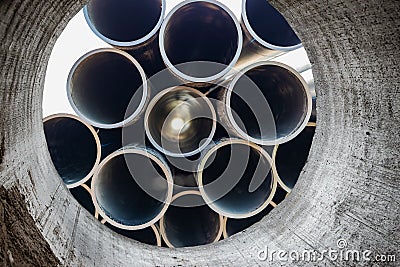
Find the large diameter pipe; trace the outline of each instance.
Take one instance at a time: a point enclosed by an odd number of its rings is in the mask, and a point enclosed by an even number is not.
[[[307,84],[301,76],[292,68],[284,64],[276,62],[266,61],[252,64],[236,75],[226,90],[222,90],[220,94],[221,103],[218,107],[221,119],[230,133],[260,145],[273,145],[286,142],[296,137],[306,126],[311,114],[312,106],[312,102],[310,92]]]
[[[187,0],[177,5],[167,16],[160,30],[159,43],[162,57],[167,67],[171,72],[185,81],[200,83],[205,83],[214,81],[219,79],[229,72],[236,63],[240,55],[243,41],[242,32],[239,23],[232,12],[225,6],[218,1],[210,0]]]
[[[163,238],[168,247],[174,248],[183,247],[188,247],[208,244],[216,242],[220,239],[223,229],[223,217],[215,212],[207,206],[198,191],[184,191],[175,195],[169,208],[160,221],[160,231]]]
[[[161,236],[158,229],[157,228],[154,224],[150,226],[143,229],[135,230],[125,230],[114,226],[104,221],[104,225],[105,225],[112,230],[117,233],[128,238],[141,242],[146,244],[151,245],[161,246],[162,240],[161,241]]]
[[[131,0],[91,0],[83,9],[86,21],[93,32],[100,38],[111,45],[124,49],[131,49],[146,45],[149,42],[153,41],[157,34],[161,26],[165,14],[166,4],[166,0],[147,0],[143,1]]]
[[[315,131],[316,123],[310,122],[304,130],[294,139],[289,142],[275,146],[272,156],[276,166],[278,183],[285,191],[289,192],[293,189],[306,162],[308,157],[309,152],[312,142]]]
[[[67,93],[69,101],[75,112],[81,117],[89,123],[97,127],[107,129],[120,127],[135,122],[144,111],[149,95],[149,90],[146,76],[140,64],[131,56],[127,53],[113,48],[104,48],[91,51],[80,58],[73,66],[69,74],[67,82]]]
[[[197,90],[186,86],[178,86],[163,90],[153,98],[149,104],[144,117],[145,129],[146,134],[152,145],[158,150],[169,156],[176,157],[187,157],[197,154],[207,146],[212,140],[216,127],[216,114],[213,106],[211,102],[204,94]]]
[[[99,139],[93,127],[88,124],[78,117],[74,115],[66,114],[56,114],[44,118],[43,126],[49,152],[53,163],[58,173],[68,188],[74,188],[86,182],[93,174],[100,161],[101,149]]]
[[[251,217],[247,218],[240,219],[236,219],[224,217],[224,221],[223,236],[225,238],[227,238],[246,229],[254,224],[258,222],[263,218],[274,208],[273,205],[269,205],[259,213]]]
[[[95,173],[93,177],[91,187],[93,191],[93,201],[99,213],[107,222],[116,227],[127,230],[134,230],[143,229],[153,224],[161,218],[167,209],[171,201],[173,188],[173,184],[172,175],[170,170],[160,154],[149,149],[137,147],[127,147],[113,153],[104,159]]]
[[[213,210],[222,215],[229,218],[245,218],[250,217],[260,212],[271,202],[277,187],[276,172],[275,168],[269,155],[263,148],[255,144],[239,139],[227,139],[219,142],[215,145],[210,147],[208,151],[203,156],[198,168],[197,177],[198,186],[201,193],[206,202]]]
[[[302,46],[301,41],[281,13],[278,11],[265,0],[242,0],[242,16],[241,25],[243,30],[244,38],[243,49],[237,67],[251,64],[260,59],[264,58],[264,59],[276,57],[284,53],[298,48]]]

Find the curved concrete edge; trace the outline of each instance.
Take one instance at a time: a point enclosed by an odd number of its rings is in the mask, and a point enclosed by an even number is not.
[[[328,2],[320,0],[279,0],[271,1],[285,16],[301,39],[312,63],[317,93],[318,124],[309,158],[297,185],[289,196],[262,221],[229,239],[211,245],[173,250],[149,246],[119,237],[98,222],[87,212],[83,211],[62,184],[50,162],[43,135],[41,106],[45,71],[52,47],[70,18],[83,6],[84,2],[69,0],[59,1],[18,0],[0,2],[0,99],[2,107],[0,118],[0,184],[9,189],[16,186],[25,197],[25,203],[39,231],[45,238],[56,257],[66,266],[126,266],[134,263],[143,266],[166,265],[202,266],[227,265],[264,265],[257,258],[257,253],[267,246],[271,249],[293,250],[337,248],[336,241],[341,238],[347,240],[349,249],[371,250],[375,253],[399,253],[399,192],[400,154],[399,123],[400,119],[399,74],[400,68],[398,44],[400,27],[398,3],[394,1],[333,0]],[[320,265],[343,265],[347,262],[331,262],[324,258]],[[271,265],[280,266],[283,262],[275,261]],[[314,265],[300,261],[299,265]]]

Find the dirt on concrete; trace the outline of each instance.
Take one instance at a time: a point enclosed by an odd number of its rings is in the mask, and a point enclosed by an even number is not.
[[[57,266],[61,263],[52,252],[49,246],[36,227],[33,219],[26,208],[24,198],[20,193],[17,188],[12,188],[8,190],[3,187],[0,187],[0,267],[5,266]]]

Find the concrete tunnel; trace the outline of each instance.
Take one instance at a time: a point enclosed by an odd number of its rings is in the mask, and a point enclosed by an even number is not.
[[[42,92],[47,63],[54,43],[70,19],[82,8],[86,1],[66,0],[53,1],[27,0],[2,0],[0,4],[0,69],[0,104],[0,262],[7,266],[31,265],[36,266],[239,266],[285,265],[290,263],[260,261],[258,253],[266,247],[287,251],[305,249],[323,250],[337,247],[338,240],[347,240],[347,248],[362,251],[368,249],[374,254],[394,254],[399,258],[400,236],[399,222],[400,158],[400,74],[400,53],[398,47],[400,36],[400,10],[398,1],[288,0],[270,1],[287,19],[302,41],[312,64],[317,96],[318,125],[307,163],[295,188],[285,201],[260,222],[229,239],[209,245],[190,248],[170,249],[151,246],[123,238],[99,223],[72,198],[53,167],[46,146],[42,123]],[[346,261],[335,262],[324,258],[318,265],[347,265]],[[313,262],[296,262],[302,266],[314,266]]]

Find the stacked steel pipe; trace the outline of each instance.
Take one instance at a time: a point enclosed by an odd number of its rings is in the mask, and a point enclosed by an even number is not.
[[[114,47],[90,51],[77,60],[70,72],[67,84],[67,97],[78,116],[64,114],[52,115],[43,121],[50,155],[56,169],[77,200],[106,226],[117,233],[144,243],[162,246],[175,247],[195,246],[212,243],[241,231],[264,217],[292,190],[306,161],[315,127],[315,105],[308,84],[296,70],[284,64],[271,61],[272,57],[301,47],[300,41],[281,14],[264,0],[243,0],[241,24],[227,7],[214,0],[188,0],[179,4],[164,18],[166,5],[165,0],[92,0],[84,9],[85,18],[90,27],[97,36]]]

